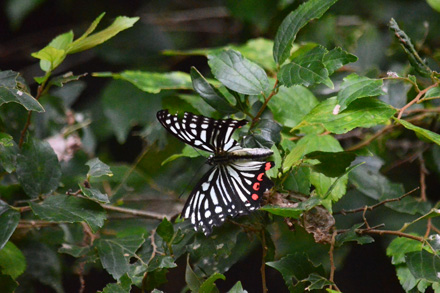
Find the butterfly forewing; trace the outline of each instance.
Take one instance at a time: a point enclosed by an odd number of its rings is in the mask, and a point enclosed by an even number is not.
[[[209,152],[216,153],[233,150],[239,147],[236,141],[231,137],[234,131],[247,123],[244,119],[239,121],[233,119],[217,120],[202,116],[198,116],[191,113],[185,112],[184,116],[181,120],[175,115],[169,114],[168,110],[162,110],[157,113],[158,119],[164,127],[176,137],[186,143],[192,146]]]

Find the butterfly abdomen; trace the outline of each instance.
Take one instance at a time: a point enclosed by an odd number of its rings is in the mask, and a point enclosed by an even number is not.
[[[232,151],[227,152],[219,153],[208,158],[208,164],[225,164],[233,161],[261,160],[273,155],[273,151],[269,149],[257,148],[240,148],[240,149]]]

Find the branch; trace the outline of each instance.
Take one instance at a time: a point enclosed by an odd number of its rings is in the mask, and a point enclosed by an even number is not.
[[[415,103],[419,102],[420,98],[430,89],[438,86],[438,82],[435,83],[431,85],[419,92],[415,98],[403,107],[400,110],[397,119],[400,119],[403,114],[405,110]]]
[[[267,292],[266,278],[265,271],[265,260],[267,253],[268,248],[267,248],[265,239],[265,235],[264,228],[261,232],[262,251],[262,262],[260,270],[261,271],[262,283],[262,292],[265,293]]]
[[[399,231],[387,230],[364,229],[356,229],[355,232],[361,234],[361,235],[366,234],[388,235],[393,235],[401,237],[403,237],[415,240],[420,242],[425,243],[425,239],[422,237],[416,236],[409,234],[404,233]]]
[[[363,212],[367,210],[371,211],[376,208],[387,203],[392,202],[399,201],[403,199],[405,197],[419,189],[421,188],[419,187],[417,187],[412,190],[397,198],[387,199],[380,202],[376,204],[371,206],[367,206],[360,208],[349,210],[345,210],[343,209],[337,212],[333,213],[334,214],[340,214],[345,215],[351,213]]]
[[[255,124],[256,122],[262,114],[271,98],[276,94],[277,94],[278,90],[277,91],[278,82],[279,82],[277,78],[274,85],[274,86],[271,93],[270,94],[265,100],[262,106],[257,114],[253,119],[250,128],[252,128]]]
[[[166,214],[154,213],[156,212],[143,211],[132,209],[120,207],[116,207],[116,206],[101,204],[103,205],[101,205],[104,209],[121,213],[129,214],[135,216],[143,217],[153,219],[163,220],[163,218],[167,216]]]

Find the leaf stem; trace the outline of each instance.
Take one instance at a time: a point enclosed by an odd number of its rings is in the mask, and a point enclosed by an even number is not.
[[[439,83],[437,82],[420,91],[415,98],[403,107],[400,110],[397,119],[400,119],[402,116],[405,110],[415,103],[419,102],[420,98],[430,89],[438,86]]]
[[[257,121],[260,117],[267,106],[268,103],[272,97],[278,93],[278,84],[279,82],[277,78],[274,85],[274,86],[270,94],[265,100],[262,106],[257,114],[252,120],[252,122],[250,128],[251,128],[255,125]]]

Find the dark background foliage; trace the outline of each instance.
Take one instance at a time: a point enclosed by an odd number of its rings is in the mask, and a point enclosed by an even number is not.
[[[71,29],[79,36],[103,10],[107,13],[103,21],[109,23],[118,15],[139,16],[140,20],[134,27],[121,33],[106,43],[92,50],[69,56],[54,74],[71,71],[76,74],[108,71],[117,72],[129,69],[159,72],[180,71],[189,72],[192,65],[204,74],[209,74],[206,58],[198,56],[167,56],[161,53],[165,50],[181,50],[222,46],[230,44],[242,44],[249,39],[259,37],[273,38],[282,19],[298,5],[298,1],[281,0],[207,1],[100,1],[9,0],[1,3],[0,18],[0,70],[10,69],[20,72],[35,92],[37,86],[32,81],[33,77],[42,75],[38,63],[30,54],[39,50],[57,35]],[[74,111],[86,113],[92,120],[91,129],[95,136],[88,151],[81,154],[78,166],[72,166],[72,174],[83,168],[85,174],[88,170],[82,165],[91,154],[116,165],[133,163],[146,145],[151,145],[138,167],[148,179],[160,186],[167,186],[169,200],[175,200],[175,196],[187,188],[187,181],[194,177],[203,161],[184,158],[161,167],[162,161],[182,148],[181,144],[168,144],[163,133],[152,141],[145,140],[145,133],[154,133],[157,124],[155,114],[165,104],[170,105],[174,92],[161,92],[162,99],[153,99],[126,82],[94,77],[90,75],[63,89],[72,97],[71,104]],[[318,21],[313,22],[300,32],[297,42],[312,41],[328,47],[340,46],[359,58],[353,66],[357,72],[373,78],[390,70],[397,71],[406,65],[406,57],[395,42],[387,24],[394,17],[416,44],[423,44],[423,53],[429,56],[440,44],[440,36],[436,28],[440,27],[440,16],[424,0],[382,0],[362,1],[340,0]],[[368,245],[352,245],[345,249],[344,265],[339,265],[335,280],[343,292],[402,292],[390,259],[384,253],[391,238],[375,237],[376,242]],[[217,282],[220,292],[226,291],[239,280],[250,293],[261,291],[260,279],[261,247],[253,246],[248,254],[225,274],[227,280]],[[419,165],[415,162],[409,161],[387,172],[388,178],[404,184],[406,191],[419,185]],[[179,267],[168,274],[168,283],[162,288],[166,292],[179,292],[184,285],[184,269],[186,260],[182,256],[177,262]],[[85,278],[88,292],[102,289],[112,278],[104,271],[92,267]],[[62,261],[64,291],[76,292],[79,287],[77,276],[70,271],[75,259],[64,255]],[[270,292],[288,291],[277,270],[267,268],[267,281]],[[429,200],[438,201],[438,174],[432,173],[427,176]],[[367,198],[359,199],[347,196],[337,205],[358,207],[369,202]],[[16,110],[17,105],[7,104],[0,111],[5,125],[9,122],[6,116]],[[53,289],[40,282],[33,282],[35,292],[47,292]],[[111,109],[124,109],[121,123],[112,119]],[[371,217],[380,223],[386,216],[386,210],[376,210]],[[192,106],[180,100],[172,108],[194,111]],[[48,126],[44,129],[34,130],[37,137],[45,138],[52,129]],[[71,188],[78,181],[64,173],[66,189]],[[16,245],[32,254],[34,242],[28,244],[24,242]],[[391,165],[397,155],[389,150],[384,150],[389,161],[384,163]],[[17,139],[21,127],[12,127],[11,134]],[[43,233],[34,239],[47,243]],[[397,147],[394,152],[406,153],[404,147]],[[346,216],[347,228],[355,221]],[[17,121],[23,121],[22,117],[8,117]],[[307,237],[298,230],[299,238]],[[149,220],[144,225],[153,225]]]

